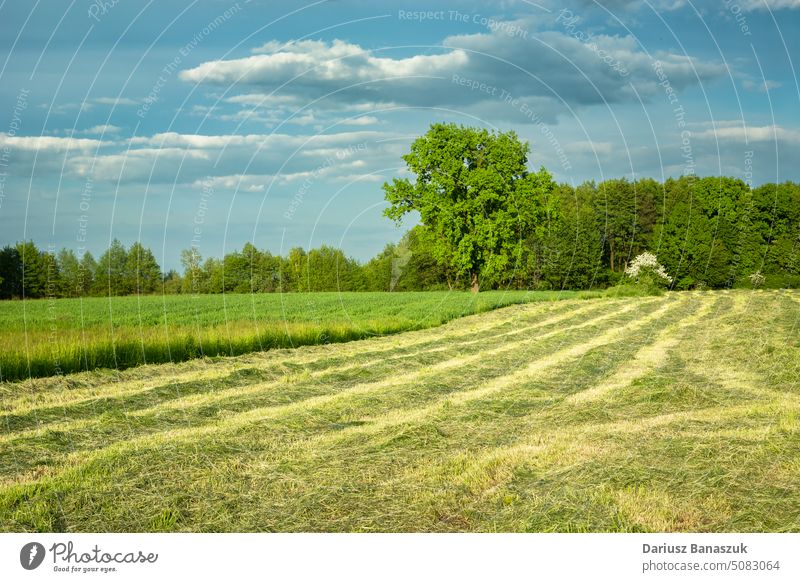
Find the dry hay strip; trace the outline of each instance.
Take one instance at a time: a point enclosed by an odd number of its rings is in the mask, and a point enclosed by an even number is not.
[[[656,341],[641,348],[630,361],[626,362],[609,375],[606,380],[589,389],[568,396],[564,402],[575,404],[593,402],[602,399],[611,392],[630,385],[636,380],[644,376],[660,366],[667,358],[669,354],[681,341],[679,334],[696,325],[705,318],[712,310],[716,302],[702,301],[699,309],[691,315],[663,329],[657,336]]]
[[[531,380],[541,373],[574,359],[581,357],[593,349],[615,341],[625,334],[658,319],[679,302],[667,302],[654,312],[621,326],[602,333],[585,342],[559,350],[547,356],[533,361],[523,369],[498,377],[480,387],[450,395],[422,408],[396,410],[371,419],[369,423],[340,430],[335,433],[322,435],[302,441],[297,445],[311,453],[338,440],[346,439],[355,435],[372,434],[407,423],[418,423],[437,414],[446,407],[465,404],[495,394],[516,383]],[[587,321],[586,326],[595,324]],[[522,342],[514,345],[519,346]]]

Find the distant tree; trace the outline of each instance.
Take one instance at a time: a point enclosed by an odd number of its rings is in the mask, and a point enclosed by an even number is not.
[[[677,289],[703,285],[714,288],[729,287],[752,271],[752,249],[757,246],[750,242],[753,233],[752,222],[746,210],[750,203],[750,190],[744,182],[732,178],[718,177],[700,178],[688,176],[676,180],[670,179],[665,183],[667,194],[667,212],[662,225],[658,225],[655,238],[660,243],[659,256],[668,272],[675,274]]]
[[[184,273],[181,284],[182,293],[188,294],[206,292],[206,288],[207,274],[203,268],[202,261],[202,257],[198,249],[194,247],[190,249],[185,249],[181,251],[181,263],[184,269]]]
[[[251,273],[250,262],[246,256],[239,252],[234,252],[225,255],[222,261],[222,268],[223,288],[224,292],[237,293],[248,293],[251,289]]]
[[[250,292],[248,293],[258,292],[262,285],[262,277],[261,266],[262,254],[255,245],[248,241],[244,245],[241,252],[244,267],[246,283],[243,292]]]
[[[407,212],[417,211],[431,235],[432,251],[439,262],[453,269],[458,276],[468,276],[472,292],[478,292],[481,278],[490,281],[499,280],[507,270],[516,264],[522,252],[522,242],[526,233],[538,227],[542,190],[554,187],[550,175],[543,169],[538,173],[529,173],[526,166],[529,145],[521,142],[514,132],[501,133],[450,124],[434,124],[426,134],[413,142],[410,153],[403,157],[409,169],[417,178],[413,184],[407,179],[394,179],[392,184],[385,183],[383,188],[389,205],[384,214],[398,222]]]
[[[90,295],[95,287],[95,279],[98,266],[96,261],[93,256],[89,251],[85,251],[81,259],[79,269],[79,275],[77,287],[81,296],[85,296]]]
[[[658,189],[652,179],[632,183],[623,178],[604,181],[598,185],[595,200],[596,210],[598,218],[598,225],[603,235],[609,268],[614,274],[623,271],[626,265],[636,255],[648,248],[655,218],[655,198],[658,194]]]
[[[0,283],[0,299],[8,299],[22,296],[22,259],[17,247],[11,246],[6,246],[0,250],[0,277],[2,280]]]
[[[75,297],[80,296],[82,291],[80,283],[81,271],[80,262],[72,249],[61,248],[57,256],[57,261],[63,283],[62,292],[63,296],[68,297]]]
[[[337,268],[337,276],[340,289],[344,291],[364,291],[368,290],[368,280],[363,266],[354,258],[345,256],[341,250],[344,260]]]
[[[595,202],[597,191],[596,185],[591,181],[574,188],[563,184],[559,189],[558,211],[549,241],[550,253],[550,260],[543,265],[542,279],[553,288],[576,288],[585,289],[606,284],[604,276],[610,269],[604,250],[602,232],[598,225]]]
[[[170,269],[163,277],[163,293],[169,295],[180,294],[182,291],[182,279],[179,273],[175,269]]]
[[[222,293],[225,291],[224,260],[213,258],[208,258],[203,264],[202,270],[203,276],[203,283],[200,287],[200,293]]]
[[[257,290],[263,292],[271,292],[278,291],[280,287],[281,257],[272,255],[269,251],[259,253],[257,261],[253,263],[253,268],[255,272],[255,278],[254,285]]]
[[[281,273],[281,291],[285,292],[300,291],[307,290],[303,276],[307,269],[307,255],[305,250],[299,247],[296,247],[291,249],[286,257],[282,260]]]
[[[330,291],[345,290],[344,281],[341,275],[347,272],[347,260],[342,250],[325,245],[318,248],[309,250],[305,263],[306,269],[302,276],[303,282],[303,289],[307,291]]]
[[[275,290],[279,269],[279,265],[269,253],[263,253],[250,242],[246,242],[241,251],[226,254],[223,260],[224,288],[225,292],[244,293],[259,292],[263,290]]]
[[[151,250],[137,241],[132,244],[126,255],[124,274],[125,280],[125,288],[127,292],[139,294],[149,294],[160,290],[162,278],[161,270]]]
[[[800,275],[800,185],[791,182],[780,184],[765,184],[753,190],[753,228],[758,234],[758,249],[754,252],[755,258],[752,270],[760,270],[762,261],[764,265],[763,271],[765,275]]]
[[[388,243],[380,253],[368,261],[363,267],[364,276],[366,281],[367,289],[371,291],[389,291],[393,290],[396,282],[393,272],[393,263],[397,247],[394,243]]]
[[[17,250],[21,260],[22,270],[22,296],[29,298],[38,298],[45,297],[47,293],[48,279],[48,263],[44,252],[40,251],[32,241],[17,243]]]
[[[125,295],[132,293],[134,289],[132,277],[128,273],[128,254],[125,248],[119,240],[114,239],[109,248],[103,253],[98,261],[94,284],[94,289],[97,294],[110,296]]]
[[[57,258],[54,252],[44,251],[41,254],[42,267],[45,274],[45,285],[43,297],[54,298],[64,297],[64,292],[65,282],[63,278]]]

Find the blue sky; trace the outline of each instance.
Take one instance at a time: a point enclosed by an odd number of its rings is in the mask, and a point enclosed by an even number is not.
[[[800,62],[800,0],[648,1],[369,2],[365,1],[265,2],[88,0],[0,2],[0,245],[31,238],[42,246],[100,253],[112,238],[149,245],[165,268],[178,268],[180,250],[195,245],[203,256],[220,256],[250,241],[275,253],[329,243],[364,261],[404,232],[383,216],[382,182],[405,174],[401,156],[431,122],[447,121],[515,131],[532,145],[531,168],[547,167],[559,181],[573,183],[621,176],[662,178],[686,174],[735,176],[756,184],[800,179],[800,88],[795,74]]]

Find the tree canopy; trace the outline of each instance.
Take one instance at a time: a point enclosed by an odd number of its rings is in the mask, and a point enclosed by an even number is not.
[[[513,131],[503,133],[452,124],[434,124],[427,133],[413,142],[409,153],[402,157],[415,177],[415,181],[395,178],[391,184],[385,183],[383,188],[389,205],[384,214],[398,222],[408,212],[417,211],[429,235],[432,253],[439,263],[452,270],[457,277],[468,277],[473,292],[477,292],[482,279],[492,284],[515,268],[520,258],[526,236],[538,229],[542,212],[542,199],[555,187],[551,177],[544,169],[537,173],[530,173],[527,168],[529,145],[520,141]]]

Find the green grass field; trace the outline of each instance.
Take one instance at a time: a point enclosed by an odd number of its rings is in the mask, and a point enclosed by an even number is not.
[[[4,426],[0,439],[0,530],[15,531],[800,531],[800,293],[724,291],[667,294],[659,297],[529,303],[458,319],[439,327],[354,342],[134,368],[120,372],[95,372],[1,384]]]
[[[575,292],[557,292],[493,291],[474,296],[464,292],[259,294],[241,295],[156,296],[17,301],[0,301],[0,380],[15,380],[103,368],[123,369],[148,363],[179,362],[202,356],[233,356],[267,349],[342,342],[436,326],[455,318],[515,303],[556,300],[576,296]]]

